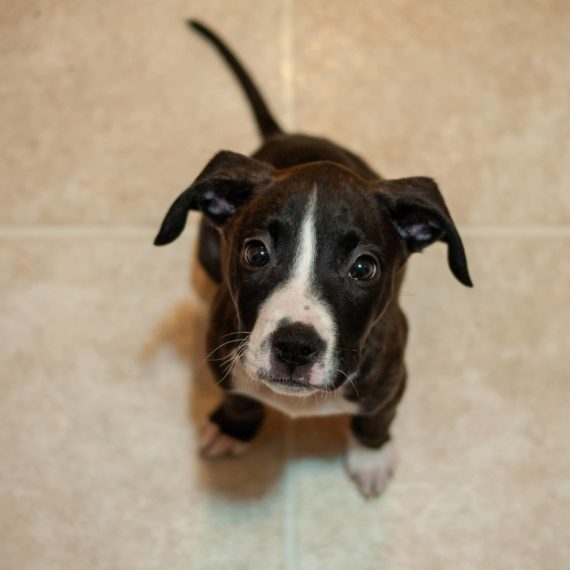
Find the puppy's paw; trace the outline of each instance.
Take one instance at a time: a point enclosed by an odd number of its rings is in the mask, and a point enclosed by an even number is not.
[[[390,440],[378,449],[370,448],[363,445],[350,433],[346,459],[346,467],[350,477],[354,480],[363,496],[366,498],[376,497],[382,494],[394,472],[396,461],[396,456],[394,446]]]
[[[208,422],[202,429],[200,434],[199,445],[200,451],[203,456],[209,459],[231,456],[238,456],[244,453],[249,446],[249,443],[240,441],[220,432],[218,426],[212,422]]]

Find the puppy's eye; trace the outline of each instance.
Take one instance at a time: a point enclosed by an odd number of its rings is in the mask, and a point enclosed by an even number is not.
[[[348,274],[353,279],[359,281],[367,281],[371,279],[376,275],[377,269],[377,262],[371,255],[363,255],[358,257],[351,267]]]
[[[256,267],[264,267],[269,262],[270,256],[266,245],[260,240],[252,240],[245,243],[244,248],[244,259],[247,264]]]

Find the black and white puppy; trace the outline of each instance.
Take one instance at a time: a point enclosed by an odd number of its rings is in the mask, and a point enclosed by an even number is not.
[[[395,459],[389,430],[406,385],[404,357],[408,327],[398,299],[408,256],[439,240],[447,244],[449,269],[463,285],[472,286],[462,242],[436,183],[426,176],[387,180],[378,175],[359,157],[328,140],[283,132],[240,62],[211,30],[193,20],[190,25],[214,44],[235,73],[250,102],[264,143],[252,158],[227,151],[216,154],[192,185],[177,198],[167,213],[154,244],[169,244],[182,233],[189,210],[199,210],[203,215],[200,229],[199,260],[207,272],[219,285],[213,304],[207,342],[211,368],[218,384],[225,390],[222,403],[212,414],[202,434],[202,452],[209,457],[240,454],[261,427],[265,403],[293,417],[348,413],[351,418],[346,468],[366,497],[382,492],[393,471]]]

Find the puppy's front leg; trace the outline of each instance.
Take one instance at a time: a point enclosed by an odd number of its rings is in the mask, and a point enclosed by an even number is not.
[[[216,458],[224,456],[236,456],[245,452],[261,425],[265,414],[263,405],[253,399],[237,394],[226,392],[222,404],[209,416],[209,421],[202,430],[200,437],[200,451],[206,458]]]
[[[396,461],[395,450],[389,434],[389,428],[395,416],[395,409],[367,416],[362,415],[353,416],[349,432],[346,466],[349,474],[356,483],[363,496],[367,498],[378,496],[383,492],[394,472]]]

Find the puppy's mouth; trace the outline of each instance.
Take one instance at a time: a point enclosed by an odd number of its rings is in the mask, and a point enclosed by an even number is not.
[[[301,395],[308,395],[313,393],[320,388],[308,384],[308,382],[304,380],[291,377],[286,377],[274,376],[261,369],[257,375],[259,380],[276,392],[281,393]]]
[[[305,396],[320,392],[329,393],[333,391],[338,387],[333,384],[317,385],[311,384],[303,378],[297,378],[290,376],[281,376],[273,375],[264,369],[259,369],[256,375],[257,379],[274,391],[280,394],[284,394],[301,396]]]

